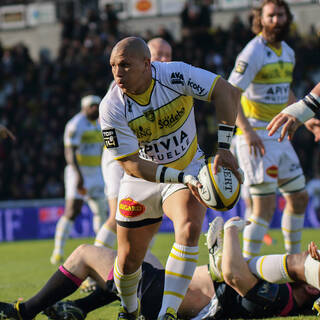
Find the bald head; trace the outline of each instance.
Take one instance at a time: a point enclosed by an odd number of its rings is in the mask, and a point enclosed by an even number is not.
[[[111,55],[115,55],[120,54],[128,56],[128,55],[138,57],[136,58],[146,59],[144,58],[150,59],[151,56],[150,51],[145,41],[142,39],[138,37],[128,37],[119,41],[114,47],[112,51]]]
[[[169,62],[172,58],[172,49],[170,44],[165,40],[159,37],[158,38],[154,38],[150,40],[147,44],[150,50],[151,54],[151,61]]]
[[[151,84],[152,78],[150,60],[150,51],[145,41],[137,37],[127,37],[117,43],[112,50],[110,60],[110,64],[112,68],[112,72],[117,85],[121,88],[124,93],[139,94],[144,93]]]

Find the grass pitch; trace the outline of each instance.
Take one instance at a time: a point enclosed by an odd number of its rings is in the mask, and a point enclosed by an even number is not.
[[[27,299],[37,292],[45,283],[51,275],[55,272],[57,268],[49,263],[49,259],[53,248],[53,240],[43,240],[39,241],[26,241],[7,243],[0,243],[0,255],[1,259],[0,268],[0,301],[12,302],[20,297]],[[173,234],[162,234],[157,235],[156,241],[152,251],[164,264],[171,248],[174,238]],[[95,311],[89,314],[87,320],[99,320],[116,319],[119,304],[116,302],[108,306]],[[277,230],[271,230],[270,234],[275,239],[275,243],[270,246],[263,245],[262,254],[284,252],[281,231]],[[303,236],[303,250],[307,249],[307,244],[313,239],[317,244],[319,237],[319,230],[313,229],[305,229]],[[71,239],[67,241],[66,251],[66,255],[70,254],[80,243],[93,243],[93,239]],[[207,263],[207,250],[205,244],[205,236],[201,235],[199,246],[200,250],[199,265]],[[285,319],[318,319],[317,316],[289,317]],[[81,293],[77,292],[69,298],[72,299],[85,296]],[[39,315],[36,319],[47,319],[45,316]],[[283,319],[285,318],[271,318],[274,319]]]

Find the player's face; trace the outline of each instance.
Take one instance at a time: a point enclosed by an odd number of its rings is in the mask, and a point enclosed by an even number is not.
[[[127,91],[128,93],[137,94],[143,93],[146,89],[146,83],[148,83],[148,70],[150,70],[150,60],[146,59],[133,55],[125,54],[119,51],[111,54],[110,63],[115,81],[125,94]]]
[[[273,43],[278,42],[283,40],[287,33],[288,29],[288,19],[285,8],[282,6],[278,6],[272,3],[267,3],[263,8],[261,22],[263,28],[262,32],[264,37],[266,38],[268,42]]]
[[[97,104],[93,104],[91,105],[86,107],[85,110],[86,115],[88,119],[92,120],[96,120],[99,116],[99,105]]]
[[[172,50],[170,46],[166,44],[154,44],[156,45],[150,46],[151,60],[151,61],[170,62],[172,58]]]

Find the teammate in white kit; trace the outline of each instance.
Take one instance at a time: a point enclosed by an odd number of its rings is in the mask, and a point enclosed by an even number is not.
[[[253,31],[258,35],[250,41],[237,58],[235,66],[229,78],[229,82],[239,89],[242,93],[241,103],[243,111],[239,111],[237,122],[238,128],[237,153],[240,166],[245,172],[245,184],[250,186],[250,192],[253,198],[253,211],[250,219],[251,224],[244,229],[244,238],[243,253],[246,258],[257,256],[262,244],[262,240],[268,228],[275,209],[276,199],[276,189],[278,188],[285,198],[286,203],[281,222],[286,251],[290,253],[300,252],[301,234],[304,222],[304,215],[308,199],[307,193],[305,189],[305,179],[297,156],[290,142],[279,145],[276,137],[269,137],[266,128],[269,121],[280,111],[295,100],[294,96],[290,88],[295,61],[294,52],[283,40],[289,28],[292,18],[288,5],[282,0],[264,0],[261,5],[255,12],[253,23]]]
[[[219,148],[215,158],[214,171],[220,164],[231,168],[240,181],[242,179],[235,159],[229,150],[237,109],[238,91],[217,75],[180,62],[163,63],[157,62],[150,63],[150,52],[145,42],[140,38],[130,37],[119,41],[113,49],[110,60],[114,77],[117,85],[105,96],[100,105],[100,121],[106,146],[116,160],[120,161],[126,172],[121,182],[117,215],[118,256],[115,262],[115,283],[120,294],[122,306],[117,319],[136,319],[139,314],[139,304],[137,298],[137,287],[141,272],[141,265],[151,239],[158,229],[164,212],[173,220],[176,239],[167,262],[163,302],[159,315],[159,319],[176,319],[176,312],[184,296],[197,263],[198,251],[198,241],[206,208],[200,204],[197,188],[201,186],[195,177],[203,160],[198,159],[204,155],[198,146],[197,140],[192,97],[215,102],[217,117],[220,123],[218,136]]]
[[[94,231],[97,232],[105,220],[107,208],[104,193],[104,185],[101,168],[101,156],[103,145],[103,141],[100,130],[100,126],[98,122],[99,112],[98,108],[101,98],[93,95],[89,95],[81,98],[81,111],[68,121],[65,128],[64,137],[65,156],[67,164],[65,168],[65,210],[63,215],[59,220],[56,227],[55,238],[55,246],[50,260],[52,264],[60,263],[63,259],[63,256],[65,243],[75,219],[80,213],[84,201],[86,201],[94,215],[93,220]]]

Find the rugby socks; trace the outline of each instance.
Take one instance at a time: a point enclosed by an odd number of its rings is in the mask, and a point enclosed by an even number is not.
[[[246,258],[251,258],[259,255],[260,250],[263,242],[263,238],[267,231],[269,226],[269,223],[265,220],[259,217],[257,217],[253,215],[251,215],[251,216],[248,220],[252,223],[244,228],[243,237],[243,256]]]
[[[99,287],[98,286],[96,290],[95,290],[89,295],[83,298],[73,301],[77,307],[78,307],[86,314],[87,314],[92,311],[110,303],[111,303],[116,300],[119,300],[119,297],[114,293],[107,289],[105,290]]]
[[[96,199],[95,200],[91,199],[88,200],[88,204],[93,214],[93,229],[96,235],[98,233],[103,224],[106,220],[107,216],[106,214],[107,210],[106,204],[104,199]]]
[[[110,228],[105,224],[100,228],[100,229],[96,236],[95,240],[94,245],[100,247],[102,246],[107,247],[112,249],[114,246],[116,239],[116,232]]]
[[[61,216],[56,226],[55,235],[55,245],[53,255],[59,255],[63,256],[65,244],[68,237],[71,229],[73,226],[74,222],[64,216]]]
[[[290,277],[287,269],[286,260],[287,254],[279,254],[275,255],[271,255],[255,257],[249,260],[248,263],[249,268],[252,273],[257,276],[257,277],[272,283],[284,283],[294,281]]]
[[[192,247],[181,245],[174,242],[172,249],[168,258],[165,270],[165,278],[164,293],[162,302],[162,306],[160,311],[159,316],[161,316],[165,314],[168,307],[172,308],[177,312],[178,309],[186,293],[189,284],[191,280],[198,261],[199,250],[198,246]]]
[[[33,318],[40,312],[49,306],[57,302],[76,291],[82,282],[83,281],[71,273],[62,266],[59,267],[59,268],[52,276],[41,290],[34,296],[25,302],[19,304],[20,309],[20,313],[23,318]]]
[[[114,282],[117,288],[119,294],[121,298],[121,303],[123,307],[125,307],[128,313],[132,313],[137,310],[138,307],[137,292],[139,281],[141,277],[142,270],[141,265],[138,270],[133,273],[129,274],[124,274],[119,271],[118,262],[118,257],[116,257],[114,265]]]
[[[290,254],[294,253],[298,253],[301,252],[301,243],[302,231],[304,224],[304,214],[295,214],[284,211],[282,216],[281,227],[284,239],[285,247],[286,252]]]

